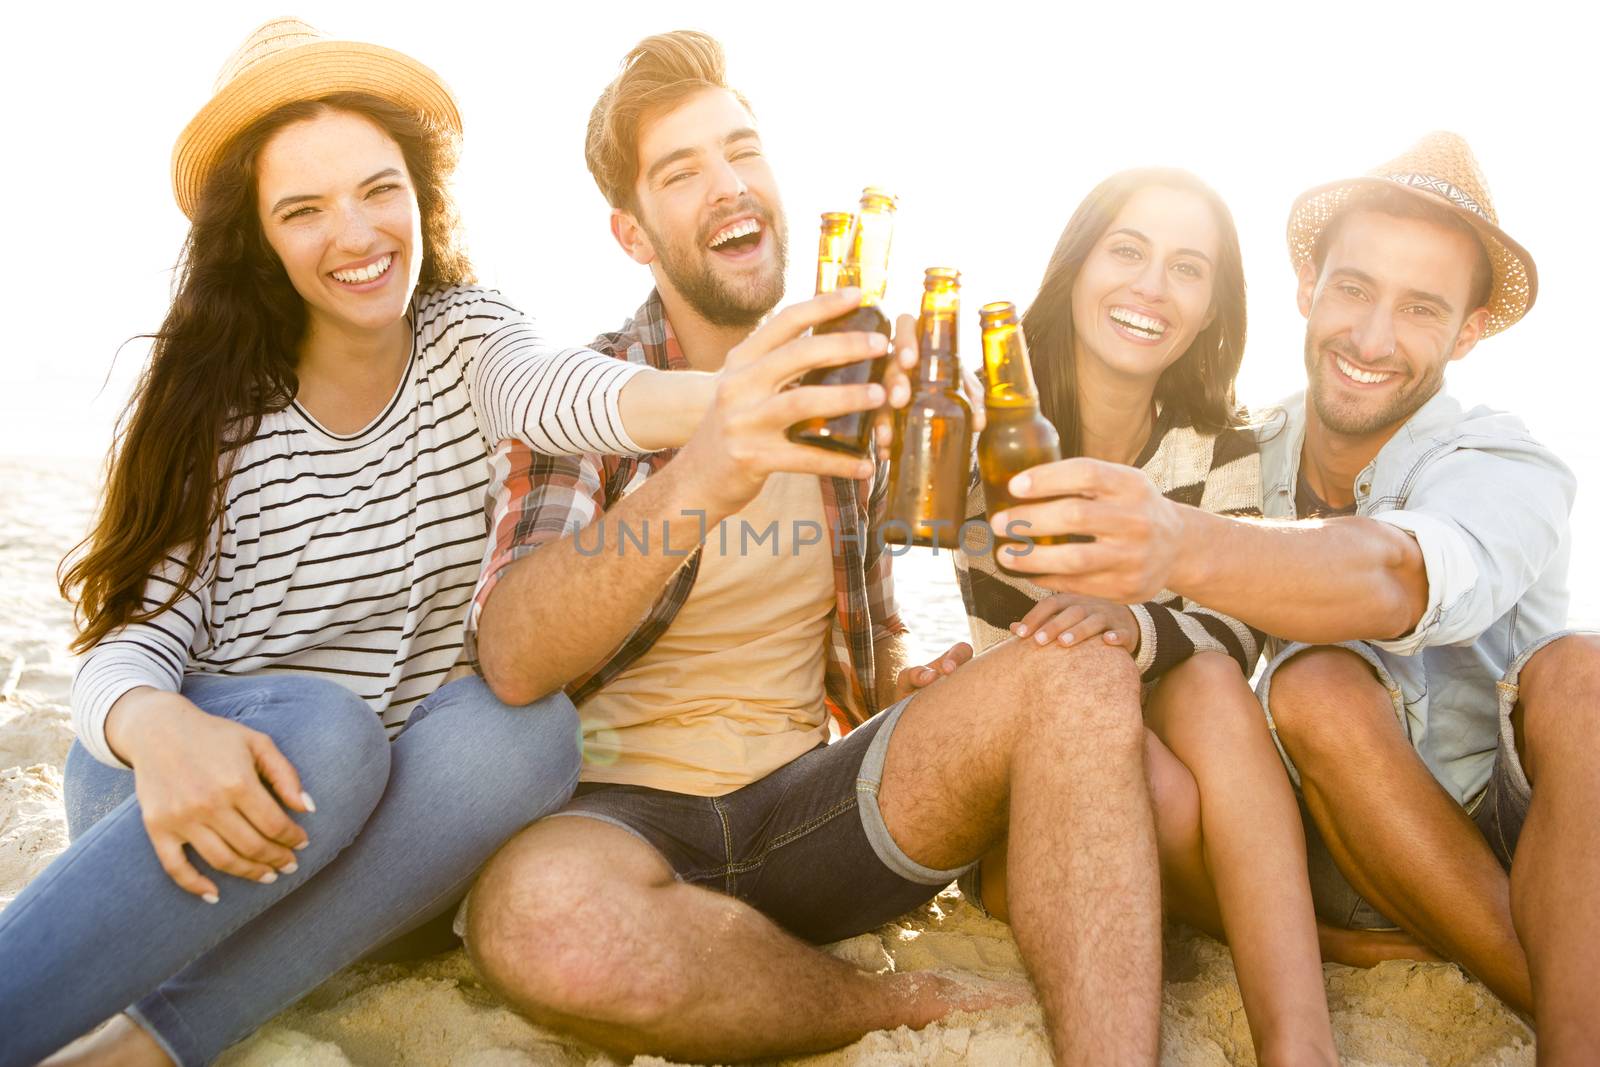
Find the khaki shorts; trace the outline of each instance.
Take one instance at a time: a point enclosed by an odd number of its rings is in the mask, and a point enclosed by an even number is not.
[[[1519,697],[1519,673],[1533,655],[1559,638],[1593,631],[1567,630],[1542,637],[1518,655],[1498,684],[1499,731],[1496,754],[1487,786],[1464,806],[1503,867],[1509,870],[1531,800],[1531,786],[1514,744],[1512,713]],[[1352,887],[1337,866],[1302,801],[1301,814],[1306,829],[1308,862],[1313,899],[1318,916],[1329,923],[1352,929],[1395,929],[1398,925],[1374,908]],[[1301,777],[1279,741],[1270,705],[1270,681],[1277,668],[1310,646],[1295,644],[1286,648],[1268,665],[1257,687],[1269,727],[1298,795]],[[1403,693],[1372,648],[1358,641],[1329,646],[1348,649],[1366,661],[1389,693],[1399,720],[1404,721]]]

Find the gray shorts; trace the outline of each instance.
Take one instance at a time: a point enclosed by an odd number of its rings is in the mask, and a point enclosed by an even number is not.
[[[1531,800],[1531,787],[1514,742],[1512,714],[1519,697],[1519,673],[1533,655],[1555,640],[1587,631],[1567,630],[1544,636],[1520,652],[1497,685],[1499,724],[1497,748],[1488,785],[1464,806],[1503,867],[1509,870]],[[1302,801],[1301,812],[1306,831],[1310,880],[1317,914],[1325,921],[1350,929],[1395,929],[1397,925],[1362,898],[1340,871]],[[1257,689],[1275,743],[1298,793],[1301,778],[1278,738],[1270,702],[1270,684],[1275,670],[1308,646],[1291,644],[1264,671]],[[1369,664],[1390,695],[1398,721],[1404,723],[1405,713],[1402,690],[1371,647],[1359,641],[1334,645],[1357,654]]]
[[[702,797],[631,785],[583,784],[568,806],[550,818],[592,818],[628,831],[658,851],[682,882],[702,886],[743,900],[799,937],[817,943],[836,941],[880,926],[932,898],[967,869],[937,870],[916,863],[892,838],[877,802],[888,745],[909,697],[888,708],[835,743],[817,747],[755,782],[718,797]]]

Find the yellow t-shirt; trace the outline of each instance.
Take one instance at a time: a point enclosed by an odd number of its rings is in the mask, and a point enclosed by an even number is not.
[[[648,652],[579,707],[584,739],[583,781],[632,784],[702,796],[718,796],[755,781],[828,739],[824,700],[825,644],[835,601],[832,556],[818,479],[813,475],[776,474],[748,506],[707,532],[694,587],[673,621]]]

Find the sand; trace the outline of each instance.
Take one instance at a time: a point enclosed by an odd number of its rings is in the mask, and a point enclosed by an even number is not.
[[[0,689],[18,658],[24,663],[13,692],[0,702],[0,909],[66,845],[60,769],[71,738],[68,715],[70,615],[52,589],[54,564],[86,523],[91,492],[84,467],[0,462],[0,478],[10,492],[7,512],[0,516]],[[522,1020],[483,988],[461,952],[413,964],[352,967],[330,980],[223,1057],[228,1067],[381,1065],[397,1067],[586,1067],[617,1062],[602,1053]],[[1508,1067],[1535,1063],[1531,1034],[1486,989],[1449,964],[1387,963],[1367,971],[1329,964],[1325,974],[1340,1052],[1351,1067]],[[1228,948],[1185,928],[1168,929],[1162,1014],[1163,1064],[1207,1067],[1255,1062]],[[899,922],[831,947],[830,951],[872,970],[934,970],[977,978],[1017,978],[1023,971],[1007,927],[983,917],[951,890]],[[921,1031],[875,1032],[833,1053],[783,1062],[816,1067],[889,1067],[893,1065],[1041,1065],[1049,1062],[1039,1011],[1031,1005],[950,1018]],[[915,630],[960,626],[960,617],[933,597],[904,607]]]

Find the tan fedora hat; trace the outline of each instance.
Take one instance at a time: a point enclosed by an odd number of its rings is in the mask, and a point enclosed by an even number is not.
[[[1292,264],[1296,271],[1310,258],[1318,236],[1354,193],[1369,188],[1397,188],[1449,210],[1469,224],[1482,241],[1491,262],[1493,277],[1485,336],[1502,331],[1517,322],[1533,306],[1537,293],[1537,270],[1530,253],[1501,230],[1482,171],[1465,140],[1452,132],[1430,133],[1402,155],[1360,177],[1319,186],[1301,195],[1294,203],[1288,222],[1287,235]]]
[[[399,52],[371,44],[333,39],[298,18],[281,16],[258,27],[222,67],[211,98],[179,135],[172,154],[172,178],[175,197],[184,213],[192,219],[205,183],[230,141],[257,121],[286,104],[343,92],[364,92],[407,107],[459,135],[462,128],[458,107],[451,91],[434,70]]]

